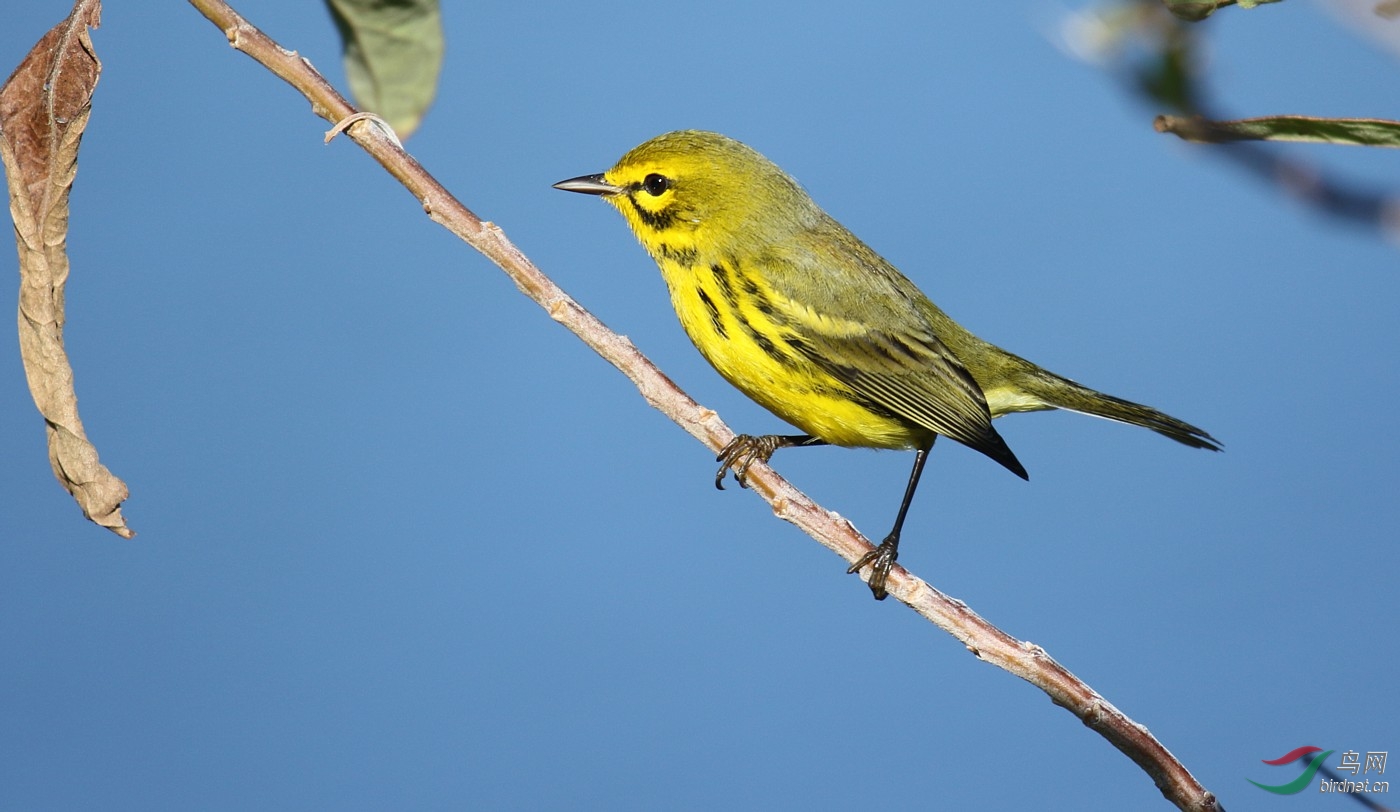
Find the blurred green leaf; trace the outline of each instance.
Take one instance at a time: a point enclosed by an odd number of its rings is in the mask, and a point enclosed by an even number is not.
[[[406,138],[416,129],[435,96],[443,58],[444,44],[438,0],[326,0],[343,41],[345,67],[351,90],[358,106],[385,118],[401,138]]]
[[[1236,4],[1247,9],[1266,3],[1279,2],[1279,0],[1162,0],[1175,16],[1181,19],[1194,22],[1203,20],[1222,7]]]
[[[1340,119],[1299,116],[1277,116],[1225,121],[1213,121],[1197,117],[1159,116],[1153,124],[1157,131],[1174,134],[1188,141],[1215,143],[1245,140],[1291,141],[1390,147],[1400,147],[1400,121],[1376,119]]]
[[[1200,65],[1199,44],[1194,33],[1196,29],[1168,17],[1170,24],[1158,27],[1154,32],[1158,38],[1155,47],[1156,57],[1145,60],[1137,70],[1137,81],[1142,92],[1155,101],[1177,112],[1194,113],[1199,109]]]

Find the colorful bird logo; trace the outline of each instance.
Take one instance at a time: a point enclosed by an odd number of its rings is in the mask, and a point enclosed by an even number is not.
[[[1324,760],[1334,752],[1333,750],[1322,751],[1318,746],[1304,746],[1297,748],[1278,758],[1270,760],[1263,760],[1263,763],[1276,766],[1288,764],[1318,752],[1323,754],[1312,758],[1303,773],[1294,780],[1283,785],[1266,785],[1247,779],[1256,786],[1271,793],[1282,795],[1298,794],[1307,787],[1323,764]]]

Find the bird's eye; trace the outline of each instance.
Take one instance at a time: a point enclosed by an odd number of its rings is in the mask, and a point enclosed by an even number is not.
[[[659,197],[669,188],[671,183],[670,179],[663,175],[655,173],[651,173],[645,177],[642,183],[642,187],[646,192],[654,197]]]

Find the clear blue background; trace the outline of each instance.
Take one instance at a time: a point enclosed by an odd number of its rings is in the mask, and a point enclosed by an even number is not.
[[[1033,687],[983,663],[896,602],[876,603],[843,563],[740,490],[715,491],[711,454],[643,402],[629,383],[517,292],[494,266],[429,221],[409,195],[347,140],[326,146],[306,100],[226,44],[222,34],[185,4],[110,4],[94,40],[105,66],[73,200],[67,339],[89,436],[133,492],[125,511],[139,537],[126,542],[86,522],[52,477],[13,339],[0,350],[0,804],[9,809],[508,809],[1167,808],[1143,771]],[[821,203],[978,334],[1064,374],[1200,424],[1227,444],[1223,455],[1188,450],[1145,431],[1063,413],[1012,416],[998,425],[1033,477],[1025,484],[974,452],[940,443],[907,526],[903,564],[1018,637],[1036,642],[1163,741],[1231,810],[1360,808],[1333,795],[1270,796],[1246,782],[1285,783],[1297,770],[1260,764],[1296,747],[1400,751],[1397,634],[1400,255],[1373,232],[1322,218],[1205,150],[1153,132],[1153,114],[1107,75],[1057,49],[1052,30],[1063,9],[1042,3],[582,4],[446,3],[449,49],[439,98],[409,149],[481,216],[495,222],[561,285],[741,432],[785,429],[712,373],[681,334],[654,267],[607,205],[549,189],[559,179],[603,170],[632,145],[671,128],[711,128],[749,142],[798,177]],[[1210,25],[1215,97],[1234,113],[1392,116],[1400,65],[1308,2],[1222,12]],[[911,459],[907,453],[823,449],[780,454],[776,464],[799,487],[877,537],[889,527]],[[340,80],[338,41],[319,3],[239,2],[251,21]],[[1400,188],[1400,154],[1355,148],[1297,147],[1289,152],[1370,189]],[[0,61],[9,69],[67,7],[30,1],[0,13]],[[0,311],[15,308],[13,252],[4,251]]]

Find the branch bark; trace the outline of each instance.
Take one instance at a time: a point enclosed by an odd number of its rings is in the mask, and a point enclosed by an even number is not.
[[[714,412],[693,401],[626,339],[610,330],[550,280],[508,240],[500,228],[477,217],[409,156],[391,133],[363,119],[347,126],[345,133],[409,189],[432,218],[497,264],[526,295],[634,382],[645,400],[715,452],[735,436]],[[1166,798],[1184,811],[1215,812],[1223,807],[1160,742],[1034,644],[1019,641],[987,622],[957,599],[950,598],[898,566],[891,573],[887,591],[959,640],[976,656],[1033,683],[1144,768]],[[268,68],[308,98],[316,114],[335,124],[358,112],[305,60],[276,44],[220,0],[190,0],[191,4],[225,33],[231,45]],[[852,564],[873,547],[846,519],[821,507],[766,465],[756,464],[748,472],[749,487],[769,503],[777,516],[794,524]]]

